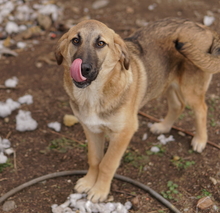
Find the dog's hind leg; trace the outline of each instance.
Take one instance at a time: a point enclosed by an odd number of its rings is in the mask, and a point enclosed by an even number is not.
[[[192,140],[191,145],[193,146],[193,150],[198,152],[202,152],[206,145],[208,136],[207,135],[207,129],[206,125],[207,121],[207,106],[204,100],[204,97],[201,97],[200,100],[201,101],[197,103],[193,100],[190,104],[195,114],[195,119],[196,131],[195,135]],[[199,98],[200,97],[196,98],[199,99]]]
[[[196,131],[195,135],[192,140],[191,144],[193,148],[193,150],[198,152],[201,153],[205,147],[206,145],[208,136],[207,135],[207,129],[206,125],[207,121],[207,106],[205,102],[205,92],[203,93],[199,92],[198,94],[196,90],[191,90],[189,89],[187,93],[188,95],[191,91],[191,94],[186,96],[186,100],[189,105],[192,109],[195,115],[195,123]]]
[[[152,125],[150,130],[151,130],[152,133],[157,134],[165,133],[169,132],[173,125],[173,124],[175,121],[179,116],[183,110],[185,105],[177,84],[173,83],[174,84],[171,84],[166,93],[168,104],[168,112],[164,120],[159,123],[156,123]]]
[[[194,138],[193,136],[192,142],[193,150],[198,152],[202,152],[206,145],[208,136],[207,135],[207,129],[206,125],[207,121],[207,106],[205,102],[205,95],[212,77],[212,75],[210,74],[205,73],[198,69],[194,68],[193,72],[186,72],[184,78],[183,76],[183,81],[181,89],[182,93],[187,104],[191,107],[194,112],[195,116],[195,122],[196,132]]]
[[[82,178],[78,180],[76,186],[75,185],[75,190],[80,193],[87,192],[94,186],[98,176],[99,169],[99,165],[104,155],[104,141],[105,143],[104,133],[94,133],[85,127],[84,126],[84,131],[86,135],[86,137],[88,141],[88,157],[89,169],[86,175]]]

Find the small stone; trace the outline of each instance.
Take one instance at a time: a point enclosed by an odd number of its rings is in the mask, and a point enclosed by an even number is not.
[[[143,27],[148,25],[148,22],[144,21],[146,20],[141,19],[137,19],[136,21],[136,25],[139,27]]]
[[[214,185],[215,185],[219,182],[214,178],[210,177],[209,179],[211,180]]]
[[[127,7],[126,10],[127,13],[132,14],[134,13],[134,9],[131,7]]]
[[[158,153],[160,150],[158,147],[154,146],[152,147],[151,147],[150,151],[154,153]]]
[[[48,124],[48,127],[56,131],[56,132],[60,132],[61,128],[61,124],[58,122],[52,122]]]
[[[146,140],[148,136],[147,133],[144,133],[142,137],[143,142],[145,140]]]
[[[40,27],[38,26],[34,26],[32,27],[31,27],[26,30],[21,34],[23,39],[30,39],[36,36],[39,36],[44,34]]]
[[[92,8],[95,9],[99,9],[104,7],[108,5],[109,3],[109,1],[107,0],[99,0],[95,1],[92,5]]]
[[[9,122],[9,118],[7,116],[5,119],[4,117],[4,122],[7,123]]]
[[[68,115],[68,114],[64,116],[63,121],[64,125],[69,127],[74,125],[75,124],[79,122],[77,118],[73,115]]]
[[[10,155],[14,153],[14,149],[12,148],[7,148],[9,149],[5,149],[5,154]]]
[[[52,25],[52,21],[50,17],[46,15],[40,14],[39,13],[37,19],[39,26],[41,26],[42,29],[46,30],[50,29],[51,25]]]
[[[18,48],[23,49],[28,45],[24,42],[18,42],[17,45]]]
[[[11,38],[9,36],[3,41],[3,45],[6,47],[10,47],[11,45]]]
[[[180,131],[178,131],[178,134],[181,136],[185,137],[186,135],[184,132]]]
[[[173,158],[174,161],[179,161],[180,159],[180,157],[176,155],[174,155]]]
[[[204,197],[200,199],[197,204],[197,207],[201,209],[202,210],[206,209],[210,207],[214,204],[210,197]]]
[[[17,33],[19,32],[19,28],[17,24],[17,23],[9,21],[6,25],[5,28],[5,30],[8,34]]]
[[[43,63],[41,62],[36,62],[35,65],[37,68],[41,68],[43,65]]]
[[[209,26],[211,26],[215,20],[215,18],[211,16],[204,16],[203,21],[204,25]]]
[[[152,11],[153,10],[156,8],[157,4],[154,3],[154,4],[148,6],[148,10]]]
[[[132,205],[134,211],[136,211],[140,208],[140,204],[139,197],[138,196],[134,197],[131,201]]]
[[[3,164],[7,162],[7,158],[2,151],[1,153],[0,151],[0,164]]]
[[[114,200],[114,198],[111,194],[106,201],[107,202],[113,202]]]
[[[16,208],[17,207],[14,201],[6,201],[3,205],[2,209],[4,210],[2,211],[10,211]]]

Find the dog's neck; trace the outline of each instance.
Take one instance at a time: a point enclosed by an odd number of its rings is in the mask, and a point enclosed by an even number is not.
[[[78,106],[78,110],[81,111],[90,113],[103,112],[108,111],[114,107],[121,100],[119,100],[122,95],[121,93],[128,89],[132,81],[132,74],[131,70],[125,70],[122,66],[119,61],[111,71],[106,72],[105,76],[101,75],[98,75],[97,79],[91,83],[92,84],[85,88],[84,89],[78,88],[73,84],[73,96],[74,100]],[[120,82],[120,88],[114,86],[116,82]],[[104,73],[102,69],[102,73]]]

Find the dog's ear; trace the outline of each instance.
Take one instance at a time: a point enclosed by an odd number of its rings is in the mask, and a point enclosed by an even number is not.
[[[58,65],[62,64],[63,60],[63,56],[62,53],[65,48],[66,40],[67,42],[68,33],[69,32],[65,33],[59,40],[55,51],[55,57]]]
[[[117,34],[115,34],[114,37],[114,41],[116,49],[119,51],[120,55],[120,61],[127,71],[129,68],[130,62],[130,58],[128,50],[126,45],[122,38]]]

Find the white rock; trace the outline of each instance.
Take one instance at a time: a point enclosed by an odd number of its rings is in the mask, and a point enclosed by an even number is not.
[[[7,22],[7,23],[5,27],[5,30],[8,34],[17,33],[19,32],[19,28],[17,24],[14,22],[11,21]]]
[[[40,6],[38,5],[39,10],[37,11],[40,13],[46,15],[51,15],[53,21],[56,21],[57,20],[59,15],[59,11],[57,6],[53,4],[49,4],[45,5],[40,5]]]
[[[8,212],[16,208],[17,207],[15,201],[11,200],[8,201],[7,201],[3,204],[2,208],[4,212]]]
[[[142,27],[149,25],[148,24],[148,22],[143,19],[137,19],[136,22],[137,26]]]
[[[5,81],[5,85],[6,87],[15,88],[18,83],[18,78],[14,76],[15,77],[10,78]]]
[[[127,210],[131,209],[132,205],[133,204],[129,201],[127,201],[124,205]]]
[[[70,200],[76,200],[80,199],[84,197],[84,195],[79,193],[74,193],[76,194],[71,194],[69,197]]]
[[[0,151],[0,164],[3,164],[7,162],[7,158],[2,151],[1,153]]]
[[[57,208],[59,206],[56,204],[52,204],[51,207],[53,209]]]
[[[152,11],[153,10],[156,8],[157,4],[155,3],[153,4],[148,6],[148,10]]]
[[[66,202],[60,205],[60,207],[64,208],[64,209],[69,206],[70,202],[70,200],[67,200]]]
[[[62,207],[58,206],[54,208],[52,208],[52,212],[55,213],[63,213],[63,209],[64,210]]]
[[[15,15],[15,18],[20,21],[28,21],[30,18],[30,14],[34,11],[26,5],[21,5],[17,7]]]
[[[126,205],[124,205],[120,203],[91,203],[93,202],[87,200],[86,198],[86,194],[82,194],[76,193],[77,194],[72,194],[69,196],[67,201],[59,206],[56,204],[54,204],[51,206],[52,210],[53,213],[74,213],[78,212],[83,213],[126,213],[128,212],[128,209],[130,209],[132,205],[129,201],[124,204]],[[67,206],[68,204],[69,202],[69,206]]]
[[[17,102],[12,100],[11,98],[10,98],[6,100],[6,104],[9,108],[12,112],[13,111],[19,108],[20,107],[20,103]]]
[[[7,3],[1,2],[5,4],[1,4],[0,7],[0,24],[4,19],[5,17],[9,16],[9,15],[14,9],[14,3],[11,1],[6,0],[5,2]]]
[[[95,9],[99,9],[108,5],[109,3],[109,1],[107,0],[99,0],[95,1],[92,5],[92,8]]]
[[[104,212],[111,212],[115,210],[116,209],[116,205],[113,203],[106,203],[104,207]]]
[[[5,149],[9,148],[11,146],[11,142],[7,139],[2,139],[0,143],[1,143],[2,147]]]
[[[16,130],[22,132],[27,131],[31,131],[36,129],[38,125],[36,121],[31,117],[31,112],[27,111],[19,110],[19,112],[17,116],[16,117]]]
[[[150,122],[147,124],[148,128],[152,128],[150,127],[154,124]]]
[[[27,26],[23,25],[20,25],[19,28],[19,32],[23,32],[23,31],[27,30]]]
[[[9,99],[6,100],[6,103],[2,102],[0,102],[0,117],[3,117],[4,118],[11,114],[12,111],[20,107],[20,104],[17,102],[16,102],[9,98]]]
[[[158,153],[160,150],[158,147],[154,146],[152,147],[151,147],[150,151],[154,153]]]
[[[31,95],[25,95],[21,97],[18,99],[18,101],[19,103],[24,104],[28,104],[29,105],[33,103],[33,96]]]
[[[6,103],[0,102],[0,117],[4,118],[11,114],[11,110],[10,109]]]
[[[212,16],[204,16],[203,21],[204,25],[209,26],[211,26],[215,20],[216,19]]]
[[[143,142],[145,140],[146,140],[148,136],[147,133],[144,133],[142,137]]]
[[[12,148],[7,148],[9,149],[5,149],[4,153],[5,151],[5,154],[10,155],[14,153],[14,149]]]
[[[18,42],[17,45],[18,48],[23,49],[28,45],[24,42]]]
[[[175,141],[175,140],[171,134],[170,136],[166,138],[165,135],[162,134],[157,137],[157,138],[160,142],[161,143],[164,145],[168,143],[168,142]]]
[[[48,127],[55,130],[55,131],[59,132],[61,129],[61,123],[57,122],[52,122],[48,124]]]

